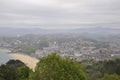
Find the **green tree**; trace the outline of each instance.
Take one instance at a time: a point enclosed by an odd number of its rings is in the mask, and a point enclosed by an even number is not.
[[[15,70],[13,67],[4,65],[1,65],[0,68],[0,76],[1,80],[16,80],[17,78]]]
[[[36,70],[35,68],[34,76],[33,80],[87,80],[87,77],[84,71],[83,70],[82,65],[75,61],[71,60],[67,58],[62,58],[58,55],[56,53],[52,53],[54,54],[48,55],[48,56],[41,59],[37,65]]]
[[[25,53],[28,54],[35,53],[35,51],[39,48],[36,46],[31,45],[27,45],[23,47],[22,48],[19,52]]]
[[[120,75],[120,59],[114,59],[110,60],[101,61],[91,64],[93,65],[89,65],[86,67],[86,71],[89,75],[91,79],[91,80],[95,80],[104,76],[104,74],[112,74],[110,75],[115,74]]]
[[[26,66],[24,63],[19,60],[10,60],[5,64],[8,66],[17,67]]]
[[[17,71],[17,80],[28,80],[29,78],[30,71],[31,72],[33,71],[31,70],[27,67],[25,66],[21,66],[23,67],[18,67],[16,73]]]
[[[9,61],[5,64],[0,66],[0,80],[27,80],[29,78],[29,74],[31,71],[24,63],[18,60],[11,60]]]
[[[105,74],[104,77],[103,77],[97,80],[120,80],[120,76],[116,74],[112,74],[112,75]]]

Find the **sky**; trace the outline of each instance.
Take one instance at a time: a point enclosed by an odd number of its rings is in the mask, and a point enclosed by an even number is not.
[[[98,27],[112,27],[119,28],[120,26],[120,0],[0,0],[0,27],[13,27],[18,28],[22,27],[33,28],[45,28],[50,29],[69,28],[73,29],[71,28],[93,27],[97,26]]]

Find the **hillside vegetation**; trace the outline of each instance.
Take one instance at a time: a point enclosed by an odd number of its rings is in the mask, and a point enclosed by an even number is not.
[[[41,59],[40,60],[37,64],[35,71],[32,70],[28,67],[22,62],[18,60],[11,60],[7,62],[7,63],[0,66],[0,80],[120,80],[120,59],[106,60],[107,61],[92,62],[92,64],[90,65],[86,64],[83,62],[78,62],[74,60],[72,60],[68,58],[63,58],[58,55],[55,53],[49,55],[48,56]]]

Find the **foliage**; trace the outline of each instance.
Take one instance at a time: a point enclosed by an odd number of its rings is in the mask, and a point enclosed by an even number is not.
[[[14,69],[10,67],[5,65],[1,65],[0,70],[0,76],[1,80],[16,80],[17,78],[16,74],[15,69]]]
[[[25,53],[28,54],[35,53],[35,51],[39,48],[36,46],[31,45],[27,45],[23,47],[22,48],[19,52]]]
[[[86,60],[79,62],[77,62],[68,58],[62,58],[58,55],[55,53],[49,55],[48,56],[43,58],[38,62],[34,72],[27,67],[24,63],[18,60],[11,60],[7,62],[7,63],[0,66],[0,80],[88,80],[88,75],[90,78],[90,80],[120,80],[120,59],[116,59],[110,60],[101,61],[97,62],[93,60]],[[80,63],[83,63],[88,64],[84,66],[83,64]],[[89,61],[89,65],[88,63]],[[87,73],[89,74],[86,74]]]
[[[9,61],[5,64],[0,66],[0,80],[27,80],[27,79],[29,76],[29,74],[31,70],[22,62],[18,60],[11,60]]]
[[[112,75],[105,74],[104,77],[103,77],[97,80],[120,80],[120,76],[116,74],[112,74]]]
[[[85,72],[83,70],[82,65],[78,63],[75,61],[71,60],[67,58],[64,59],[59,56],[55,53],[54,53],[50,55],[49,55],[46,57],[41,59],[39,63],[38,63],[36,68],[35,71],[35,75],[33,79],[34,80],[87,80],[87,78]]]
[[[31,71],[32,72],[28,67],[24,66],[20,67],[18,67],[16,73],[17,71],[17,80],[28,80],[29,79],[29,75]]]
[[[9,60],[6,64],[6,65],[14,67],[18,67],[25,66],[25,64],[19,60]]]
[[[91,65],[89,65],[86,67],[86,71],[89,75],[91,78],[91,80],[97,80],[95,79],[100,78],[104,76],[104,74],[115,74],[120,75],[120,59],[112,59],[114,60],[110,60],[100,61],[95,63]]]

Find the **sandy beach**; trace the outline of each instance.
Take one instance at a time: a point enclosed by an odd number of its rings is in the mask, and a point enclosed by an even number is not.
[[[36,65],[36,64],[39,60],[35,58],[31,57],[30,56],[18,53],[12,53],[8,55],[12,56],[14,58],[19,60],[25,63],[29,68],[34,69],[35,69]]]

